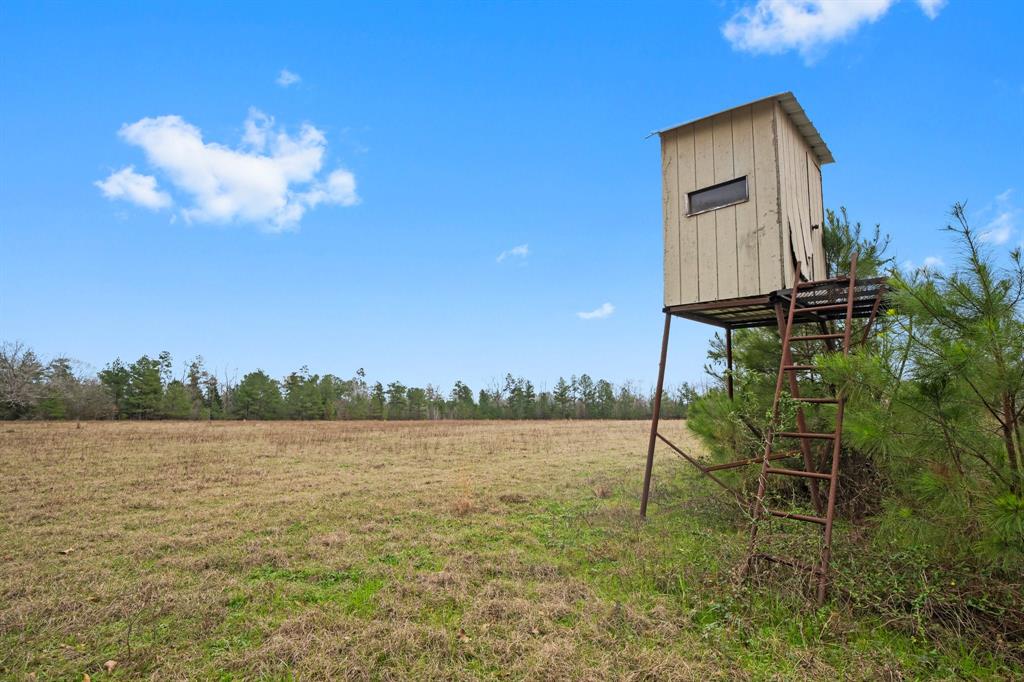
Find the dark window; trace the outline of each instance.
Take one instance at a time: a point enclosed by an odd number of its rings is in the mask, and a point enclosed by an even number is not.
[[[742,177],[689,193],[688,198],[688,214],[692,215],[717,209],[732,205],[748,200],[747,176]]]

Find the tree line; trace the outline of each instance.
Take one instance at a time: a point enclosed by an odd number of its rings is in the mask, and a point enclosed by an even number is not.
[[[117,358],[98,372],[89,372],[83,364],[64,356],[45,362],[30,348],[21,342],[0,343],[0,419],[153,419],[206,420],[224,419],[365,420],[507,419],[648,419],[652,416],[653,394],[628,381],[617,385],[585,374],[559,379],[552,390],[538,390],[532,380],[507,374],[503,382],[475,391],[460,380],[447,393],[431,383],[424,387],[408,386],[398,381],[369,383],[363,368],[347,379],[331,374],[312,374],[305,366],[278,380],[260,369],[246,374],[237,383],[228,378],[219,378],[207,368],[201,355],[191,359],[175,374],[171,354],[165,351],[153,357],[145,355],[130,363]],[[686,383],[662,394],[662,417],[683,418],[697,391]]]

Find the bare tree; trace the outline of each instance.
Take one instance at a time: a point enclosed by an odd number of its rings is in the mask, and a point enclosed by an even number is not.
[[[20,341],[0,343],[0,408],[11,417],[20,417],[28,414],[37,403],[41,395],[44,367],[34,352]]]

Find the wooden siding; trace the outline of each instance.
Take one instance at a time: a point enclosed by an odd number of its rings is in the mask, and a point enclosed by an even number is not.
[[[783,288],[782,239],[779,220],[780,208],[776,134],[773,102],[765,101],[724,113],[662,134],[662,156],[665,287],[665,306],[762,294]],[[687,195],[692,191],[743,176],[747,177],[748,201],[693,216],[688,215]]]
[[[775,112],[778,135],[779,174],[781,185],[780,192],[787,280],[791,284],[792,274],[791,257],[800,262],[802,275],[807,279],[820,279],[825,277],[825,268],[821,228],[812,229],[812,225],[821,225],[821,189],[820,174],[811,149],[788,115],[776,103]]]
[[[698,300],[699,292],[697,259],[699,251],[696,218],[686,215],[686,203],[688,193],[696,189],[695,137],[693,127],[680,131],[677,141],[677,165],[679,169],[677,180],[677,191],[680,227],[679,236],[679,250],[680,258],[677,265],[679,269],[680,289],[677,301],[682,302],[690,302]]]
[[[818,279],[829,277],[832,273],[826,272],[827,266],[824,249],[823,239],[824,235],[824,213],[822,191],[821,171],[816,156],[813,152],[807,152],[808,183],[810,199],[810,224],[818,226],[814,233],[814,256],[817,267],[815,275]]]
[[[799,220],[793,216],[796,201],[794,189],[790,137],[790,128],[788,118],[779,105],[775,104],[775,114],[776,138],[780,184],[780,216],[783,239],[783,259],[785,266],[785,281],[793,282],[793,263],[802,260],[801,240],[793,238],[799,228]]]
[[[677,147],[680,134],[674,132],[662,137],[662,172],[664,263],[664,301],[677,300],[680,295],[680,268],[679,237],[680,225],[679,194],[676,189],[678,184],[678,156]]]
[[[759,184],[755,172],[755,153],[753,129],[753,116],[751,108],[743,108],[732,113],[732,129],[734,176],[747,176],[747,187],[750,200],[734,206],[735,216],[737,262],[738,296],[757,295],[760,291],[760,282],[758,246],[758,237],[762,230],[757,221],[758,217],[757,201]],[[754,225],[756,229],[742,229],[740,227]]]
[[[703,301],[717,300],[721,298],[718,292],[718,251],[715,212],[711,211],[696,215],[697,237],[698,300]],[[712,121],[707,119],[694,124],[695,170],[697,188],[703,188],[715,184],[714,166],[714,146]]]
[[[751,107],[753,143],[754,149],[756,230],[758,250],[759,293],[769,293],[784,287],[783,236],[780,227],[780,213],[779,178],[776,133],[774,121],[774,105],[770,102],[760,102]]]
[[[718,299],[734,298],[739,295],[736,211],[736,206],[728,206],[711,212],[716,224],[717,284]],[[713,117],[712,122],[714,184],[728,181],[735,178],[732,120],[732,111]]]

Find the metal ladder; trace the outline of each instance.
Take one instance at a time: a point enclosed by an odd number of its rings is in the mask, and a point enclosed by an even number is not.
[[[832,278],[836,285],[847,284],[846,302],[804,306],[799,305],[800,269],[797,265],[785,317],[777,307],[782,347],[782,355],[778,372],[772,408],[772,424],[766,434],[757,493],[751,509],[751,527],[745,575],[756,560],[767,560],[807,571],[817,577],[817,603],[824,603],[828,587],[828,575],[839,473],[845,397],[840,390],[832,397],[801,397],[797,373],[815,371],[814,365],[796,364],[791,347],[793,343],[825,342],[829,352],[842,352],[845,357],[850,351],[856,282],[857,253],[851,257],[849,276]],[[817,524],[824,528],[819,562],[813,566],[792,559],[757,553],[758,527],[764,514],[775,517]],[[815,516],[766,508],[764,504],[770,476],[799,477],[807,480]],[[822,320],[822,334],[798,336],[792,334],[795,314],[798,310],[802,313],[834,313],[845,309],[845,323],[842,332],[831,334]],[[827,404],[836,406],[835,427],[832,432],[809,432],[803,405]],[[796,431],[780,430],[780,404],[784,385],[796,403]],[[822,472],[811,450],[814,441],[827,441],[831,447],[831,464],[828,472]],[[772,465],[773,461],[798,454],[803,457],[804,469],[779,468]],[[775,440],[780,438],[800,440],[800,451],[778,452],[775,448]],[[827,485],[827,499],[823,506],[818,484]],[[841,341],[840,349],[834,347],[835,341]],[[816,286],[822,282],[807,282]]]

